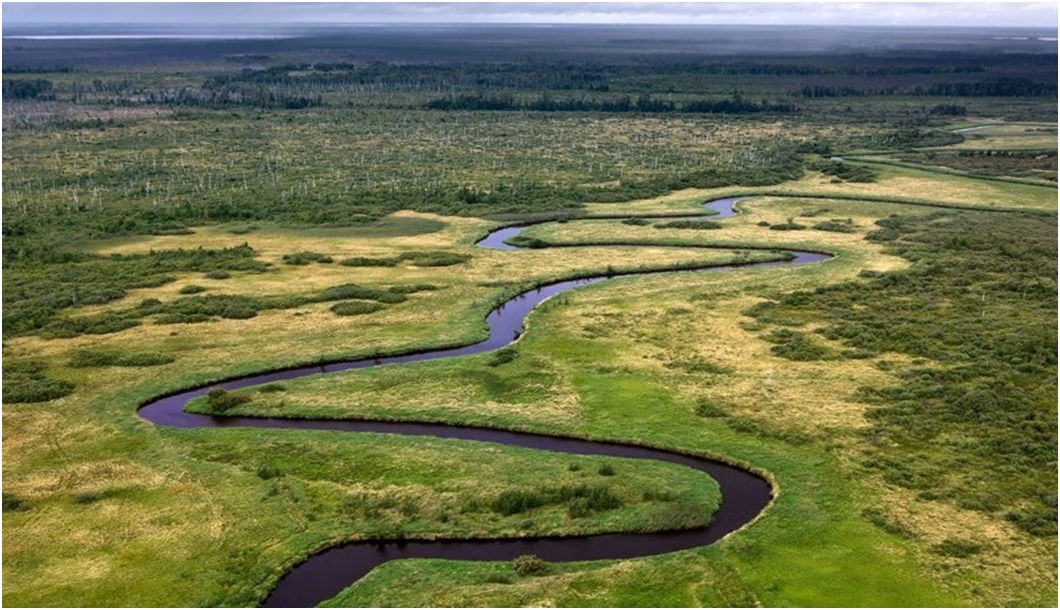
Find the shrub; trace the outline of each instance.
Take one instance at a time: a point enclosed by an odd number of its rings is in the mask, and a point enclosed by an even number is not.
[[[862,511],[862,516],[873,524],[886,532],[907,538],[913,538],[914,534],[907,526],[890,518],[880,510],[876,508],[867,508]]]
[[[270,383],[258,387],[256,390],[261,393],[274,393],[286,391],[286,386],[280,383]]]
[[[648,220],[641,218],[629,218],[622,220],[622,224],[634,226],[644,226],[650,224]]]
[[[35,361],[10,361],[3,364],[3,386],[2,391],[4,403],[22,403],[45,402],[65,396],[73,392],[75,386],[72,382],[49,378],[45,375],[43,363]]]
[[[350,316],[366,314],[385,309],[383,305],[377,303],[361,301],[343,301],[333,305],[330,309],[336,314],[342,316]]]
[[[219,280],[229,279],[232,275],[228,272],[223,270],[216,270],[208,272],[203,276],[208,279]]]
[[[806,228],[806,226],[795,222],[793,218],[788,218],[786,223],[774,224],[768,227],[770,230],[779,231],[787,231],[802,230]]]
[[[71,338],[83,334],[107,334],[117,332],[141,325],[138,320],[112,313],[105,313],[92,316],[56,320],[45,326],[40,335],[45,338]]]
[[[853,223],[852,219],[834,219],[819,223],[812,226],[814,230],[843,233],[852,233],[856,231],[855,225]]]
[[[484,579],[484,583],[489,584],[512,584],[512,579],[510,576],[503,574],[491,574]]]
[[[701,356],[695,356],[685,360],[673,360],[666,362],[665,367],[673,369],[680,369],[690,373],[705,373],[719,375],[733,373],[732,369],[709,361]]]
[[[770,349],[774,354],[795,361],[809,361],[826,359],[833,356],[833,350],[825,346],[819,345],[802,333],[788,329],[778,329],[765,336],[766,340],[776,344]]]
[[[466,262],[470,259],[469,255],[450,252],[438,251],[419,251],[405,253],[400,256],[401,260],[407,261],[416,266],[425,267],[433,267],[450,266]]]
[[[517,356],[517,350],[513,348],[508,347],[496,351],[491,359],[487,362],[487,366],[494,367],[500,366],[512,362]]]
[[[234,303],[223,308],[219,313],[222,318],[233,319],[249,319],[255,317],[257,313],[256,309],[251,305]]]
[[[380,303],[393,304],[401,303],[407,300],[407,297],[403,293],[387,290],[382,292],[373,299]]]
[[[722,228],[722,224],[716,221],[710,220],[690,219],[688,220],[678,220],[656,224],[654,228],[663,229],[669,228],[680,229],[703,230],[712,230]]]
[[[546,495],[539,491],[506,490],[496,497],[491,505],[491,509],[495,512],[507,516],[527,511],[545,505],[549,503],[549,499]]]
[[[697,416],[705,418],[716,418],[725,417],[727,413],[724,409],[720,407],[716,404],[706,399],[702,399],[694,406],[694,412]]]
[[[615,472],[614,468],[609,464],[602,464],[598,469],[597,473],[602,476],[614,476]]]
[[[411,294],[426,291],[433,291],[438,289],[438,286],[428,283],[418,283],[414,284],[402,284],[393,286],[388,289],[389,292],[404,294]]]
[[[313,301],[333,301],[351,299],[362,299],[388,303],[399,303],[408,299],[403,293],[360,286],[356,284],[342,284],[325,289],[322,293],[313,299]]]
[[[286,254],[282,256],[282,260],[285,264],[294,265],[307,265],[313,262],[324,264],[328,264],[333,262],[333,258],[329,256],[320,253],[308,251],[303,251],[290,254]]]
[[[240,405],[248,402],[252,399],[244,394],[232,392],[222,389],[215,389],[208,392],[207,397],[207,403],[211,410],[222,413]]]
[[[74,494],[73,499],[76,504],[91,504],[103,499],[103,494],[97,492],[93,492],[81,492]]]
[[[72,393],[75,387],[72,382],[47,378],[39,378],[4,382],[3,387],[3,402],[8,403],[22,403],[45,402],[57,399]]]
[[[180,288],[178,292],[185,295],[195,294],[205,292],[207,288],[200,285],[190,284],[192,285],[186,285]]]
[[[550,568],[548,563],[535,555],[523,555],[516,558],[513,562],[513,570],[519,576],[543,575],[549,572]]]
[[[678,503],[665,508],[660,512],[652,514],[649,521],[649,529],[653,531],[670,531],[686,529],[703,525],[706,517],[704,509],[694,504],[686,503]]]
[[[278,468],[267,465],[262,465],[257,468],[256,475],[263,480],[268,480],[281,477],[282,473]]]
[[[957,558],[966,558],[977,554],[982,551],[982,545],[970,542],[949,538],[942,542],[931,546],[931,552],[939,555]]]
[[[156,321],[159,324],[188,324],[205,322],[213,320],[211,316],[204,314],[165,313],[157,316]]]
[[[392,267],[396,266],[401,262],[401,258],[391,257],[382,257],[378,258],[364,257],[352,257],[341,260],[339,264],[344,266],[357,267]]]
[[[568,515],[572,518],[581,518],[586,517],[592,514],[592,510],[589,503],[588,499],[584,498],[573,498],[568,502],[567,511]]]
[[[865,183],[874,182],[877,176],[876,172],[870,168],[857,165],[851,165],[839,160],[829,160],[812,165],[810,169],[815,169],[828,176],[834,176],[833,182],[839,183],[843,181],[859,183]]]
[[[74,353],[68,362],[68,366],[75,368],[85,368],[110,366],[127,367],[138,367],[157,366],[170,363],[175,360],[174,356],[157,352],[139,352],[129,353],[111,352],[96,350],[81,350]]]
[[[15,512],[26,511],[30,509],[30,506],[16,495],[4,492],[2,494],[2,510],[5,512]]]
[[[799,217],[815,217],[821,215],[830,211],[829,208],[818,208],[811,210],[805,210],[799,213]]]

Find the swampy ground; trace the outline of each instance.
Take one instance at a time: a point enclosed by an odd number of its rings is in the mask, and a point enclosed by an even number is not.
[[[738,606],[1051,606],[1056,595],[1056,186],[1055,56],[930,56],[939,72],[914,71],[898,56],[885,60],[895,92],[805,98],[801,86],[862,86],[832,56],[800,55],[805,68],[776,79],[786,62],[754,56],[710,72],[663,60],[649,72],[620,55],[569,68],[573,84],[549,81],[555,70],[478,64],[324,67],[302,47],[283,47],[268,59],[214,57],[140,65],[123,50],[60,66],[43,43],[24,44],[5,60],[4,237],[4,597],[10,606],[255,605],[288,568],[315,550],[347,540],[379,538],[481,538],[673,529],[704,523],[720,499],[714,482],[674,465],[564,455],[464,441],[328,432],[158,428],[136,418],[136,405],[167,391],[272,368],[467,343],[484,337],[483,316],[500,301],[545,280],[609,271],[765,260],[788,248],[837,254],[817,265],[619,278],[553,298],[531,315],[525,335],[501,353],[333,374],[242,392],[230,404],[195,402],[193,410],[291,417],[365,418],[456,423],[637,443],[724,458],[769,476],[778,498],[759,520],[712,547],[643,559],[550,565],[544,574],[520,577],[509,564],[415,560],[385,564],[329,602],[330,606]],[[768,109],[699,113],[643,105],[627,111],[488,107],[482,98],[509,92],[533,104],[540,89],[565,100],[580,90],[600,103],[672,83],[674,103],[730,100],[732,84],[771,100]],[[922,98],[902,88],[1015,74],[1049,88]],[[658,219],[583,218],[698,214],[704,200],[740,195],[739,215],[693,229]],[[473,246],[489,229],[530,220],[522,251],[488,251]],[[586,509],[557,491],[580,485],[606,500]],[[471,108],[435,108],[465,90]],[[231,93],[273,87],[274,102]],[[49,90],[26,98],[26,82],[42,80]],[[984,72],[943,70],[975,60]],[[449,79],[454,94],[440,95],[431,83]]]

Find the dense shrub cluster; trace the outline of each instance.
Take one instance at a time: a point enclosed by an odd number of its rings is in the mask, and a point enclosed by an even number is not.
[[[684,220],[677,220],[660,223],[655,225],[655,228],[662,229],[672,228],[679,229],[704,230],[710,230],[719,229],[723,226],[717,221],[696,219],[688,219]]]
[[[544,506],[558,504],[567,504],[569,511],[571,506],[576,506],[575,511],[581,513],[579,516],[586,516],[592,512],[612,510],[623,505],[622,501],[608,487],[582,484],[530,490],[507,490],[498,495],[490,505],[493,511],[506,516],[520,513]]]
[[[74,384],[68,381],[54,379],[46,376],[43,363],[34,361],[4,361],[3,366],[3,403],[20,403],[43,402],[53,400],[69,394],[74,390]]]
[[[839,160],[828,160],[813,164],[809,167],[826,175],[834,178],[833,182],[841,182],[868,183],[875,182],[877,174],[873,169],[860,165],[855,165]]]
[[[237,270],[262,271],[267,264],[254,259],[254,250],[247,245],[215,250],[206,249],[153,251],[148,254],[99,256],[55,252],[49,255],[8,252],[5,245],[5,273],[3,297],[3,330],[5,337],[43,330],[45,335],[53,337],[69,337],[81,334],[102,334],[129,328],[140,323],[128,317],[111,315],[56,319],[62,309],[86,305],[106,303],[124,297],[129,289],[160,286],[176,280],[175,273],[200,271]]]
[[[342,301],[333,305],[330,309],[336,314],[342,316],[350,316],[367,314],[381,310],[385,308],[385,306],[375,302],[359,301]]]
[[[846,219],[833,219],[812,225],[811,229],[829,232],[848,233],[856,232],[856,227],[854,224],[852,219],[848,218]]]
[[[415,266],[426,267],[433,267],[450,266],[463,263],[469,260],[470,256],[464,254],[441,251],[413,251],[390,257],[351,257],[340,261],[341,265],[356,267],[371,267],[378,266],[393,267],[403,262],[407,262]]]
[[[333,262],[332,257],[320,253],[308,251],[299,252],[283,255],[282,259],[285,264],[294,265],[307,265],[314,262],[324,264],[328,264]]]
[[[1056,483],[1057,437],[1057,271],[1055,219],[1033,215],[962,212],[889,218],[878,221],[879,228],[868,237],[914,263],[910,269],[865,275],[862,280],[787,295],[750,311],[760,322],[785,325],[810,319],[824,324],[822,334],[865,354],[896,352],[923,360],[899,371],[894,385],[865,387],[859,397],[874,406],[868,414],[872,424],[865,434],[873,445],[864,463],[891,483],[916,490],[922,497],[949,501],[963,507],[1002,515],[1034,535],[1055,535],[1057,523]],[[791,338],[795,332],[785,328],[771,336]]]
[[[175,357],[169,354],[157,352],[132,352],[128,353],[97,350],[80,350],[73,353],[68,362],[68,366],[75,368],[86,368],[111,366],[124,367],[144,367],[164,365],[175,361]]]

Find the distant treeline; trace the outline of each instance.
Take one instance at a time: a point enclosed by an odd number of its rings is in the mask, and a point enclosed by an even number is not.
[[[640,96],[634,100],[628,96],[602,100],[583,97],[559,100],[546,95],[527,100],[521,100],[509,95],[491,95],[477,93],[434,99],[425,104],[425,108],[437,110],[531,111],[552,112],[669,113],[677,112],[694,113],[742,114],[767,112],[774,113],[790,113],[796,111],[796,106],[790,103],[762,101],[754,102],[736,95],[729,99],[713,100],[698,100],[682,103],[676,103],[658,99],[646,94]]]
[[[22,65],[22,66],[14,65],[16,66],[3,66],[2,71],[3,74],[34,74],[57,73],[68,73],[76,71],[68,66],[45,66],[41,65],[31,66]]]
[[[53,87],[52,82],[44,79],[4,79],[2,87],[2,96],[4,100],[24,100],[31,99],[50,98]]]
[[[935,83],[927,86],[901,87],[894,86],[881,87],[823,86],[817,85],[804,87],[791,93],[804,98],[817,98],[867,96],[889,96],[893,95],[908,96],[984,97],[1025,97],[1040,98],[1057,96],[1057,85],[1020,78],[1002,78],[977,82],[951,83]]]
[[[194,107],[217,108],[232,106],[247,106],[264,109],[285,109],[294,110],[320,106],[324,103],[320,95],[311,96],[287,92],[266,87],[235,87],[201,88],[184,87],[176,90],[166,89],[155,89],[144,92],[142,100],[149,103]]]
[[[291,63],[215,76],[204,83],[204,89],[242,83],[289,87],[367,87],[398,88],[429,91],[461,89],[570,90],[610,91],[612,79],[663,74],[686,75],[828,75],[881,76],[980,73],[986,70],[980,65],[907,66],[897,65],[840,65],[761,63],[745,62],[719,63],[666,62],[644,65],[627,65],[511,63],[492,64],[464,63],[442,65],[335,62],[320,63]]]

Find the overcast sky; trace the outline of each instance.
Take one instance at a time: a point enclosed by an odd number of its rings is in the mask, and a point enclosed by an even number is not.
[[[865,3],[749,3],[722,3],[583,2],[563,3],[506,2],[488,3],[323,3],[319,2],[239,3],[76,3],[4,2],[2,8],[4,24],[51,23],[124,23],[165,24],[176,23],[259,24],[306,23],[493,23],[782,24],[938,26],[1026,26],[1052,28],[1058,21],[1057,2],[919,3],[915,2]]]

